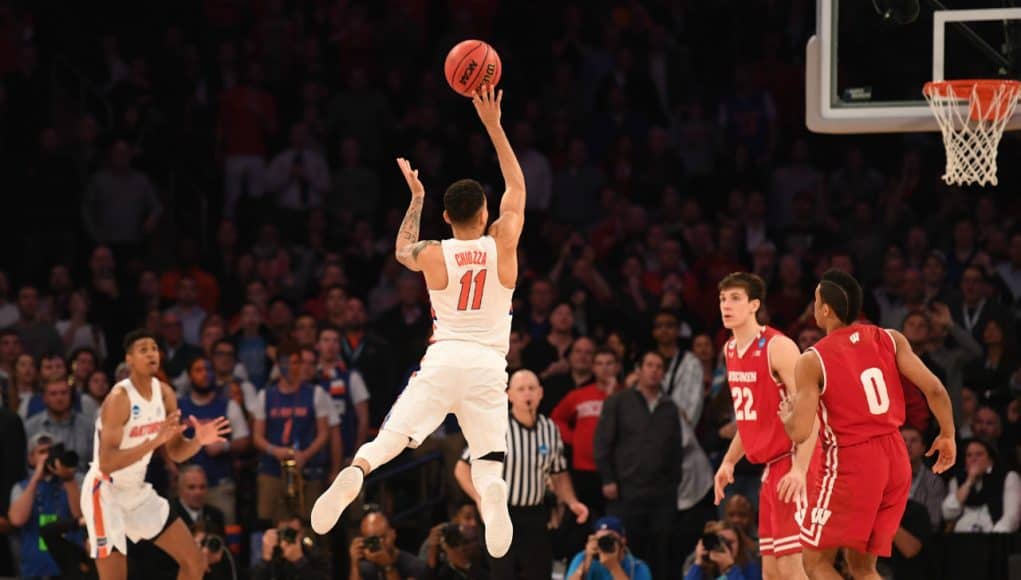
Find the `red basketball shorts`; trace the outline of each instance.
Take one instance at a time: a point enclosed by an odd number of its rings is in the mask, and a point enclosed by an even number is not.
[[[800,527],[796,517],[799,512],[805,511],[805,502],[801,499],[788,503],[782,501],[778,493],[778,487],[783,477],[789,473],[793,462],[793,455],[785,455],[766,465],[763,473],[759,504],[759,521],[760,549],[761,555],[780,557],[801,552]],[[820,488],[819,480],[822,472],[822,447],[817,444],[806,474],[806,487],[807,501],[809,505],[815,502],[815,495]]]
[[[884,557],[890,556],[894,536],[906,507],[911,481],[910,464],[902,437],[897,431],[856,445],[846,447],[828,446],[823,448],[822,472],[814,503],[810,501],[810,510],[800,516],[802,542],[805,548],[818,550],[843,547]]]

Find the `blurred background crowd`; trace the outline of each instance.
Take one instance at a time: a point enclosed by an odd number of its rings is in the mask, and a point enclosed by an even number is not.
[[[679,560],[656,578],[716,578],[699,540],[704,530],[734,539],[727,554],[754,576],[759,469],[743,463],[724,507],[711,505],[712,475],[737,427],[719,351],[727,337],[719,321],[716,283],[730,271],[754,271],[770,288],[760,316],[807,348],[822,336],[810,314],[815,279],[831,266],[851,272],[866,286],[865,318],[903,333],[952,394],[961,464],[945,478],[926,472],[923,456],[935,426],[919,390],[907,383],[908,418],[903,432],[916,475],[902,529],[914,542],[899,543],[887,568],[899,578],[933,578],[959,534],[1003,534],[1005,544],[968,563],[976,577],[1002,570],[1021,525],[1021,481],[1017,478],[1021,385],[1017,337],[1021,312],[1020,165],[1001,163],[999,188],[972,191],[942,185],[943,149],[937,135],[821,137],[804,129],[804,45],[815,26],[814,2],[649,0],[546,3],[485,0],[192,0],[170,3],[46,3],[0,0],[0,181],[6,218],[0,232],[0,535],[0,576],[88,576],[74,498],[92,452],[95,412],[112,385],[125,377],[121,339],[130,328],[145,327],[161,336],[164,378],[177,389],[185,414],[231,419],[231,444],[203,450],[187,467],[154,455],[148,478],[191,524],[210,559],[210,577],[378,577],[485,577],[473,504],[453,476],[465,443],[453,419],[368,484],[366,497],[329,538],[313,538],[302,524],[318,492],[380,424],[425,350],[432,323],[423,280],[395,263],[392,244],[409,195],[392,158],[408,156],[427,187],[422,238],[443,238],[440,193],[455,178],[475,177],[497,204],[503,186],[492,148],[469,103],[449,90],[441,71],[446,50],[464,38],[485,38],[501,52],[505,96],[503,121],[524,171],[529,197],[508,368],[534,370],[543,386],[539,410],[559,426],[577,496],[591,511],[587,524],[577,524],[551,492],[545,502],[558,572],[564,572],[608,502],[599,481],[615,451],[596,444],[602,401],[616,392],[657,381],[678,409],[680,437],[645,433],[649,445],[677,445],[683,465],[648,493],[676,495],[676,508],[662,529]],[[302,420],[285,433],[280,424],[281,389],[301,384]],[[133,569],[151,579],[173,567],[142,545],[132,553]],[[652,349],[663,355],[659,374],[642,368],[637,354]],[[1000,148],[1001,159],[1017,158],[1020,143],[1009,131]],[[623,540],[635,531],[608,527]],[[632,552],[649,562],[639,539]]]

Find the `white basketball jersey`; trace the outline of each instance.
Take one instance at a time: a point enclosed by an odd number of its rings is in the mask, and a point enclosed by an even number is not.
[[[447,239],[440,242],[448,277],[447,287],[442,290],[429,290],[434,320],[433,342],[448,341],[459,341],[476,343],[496,350],[505,356],[508,350],[512,316],[512,304],[513,289],[505,288],[500,282],[498,272],[497,247],[494,239],[488,235],[474,240]]]
[[[112,390],[123,389],[128,395],[130,407],[129,418],[124,426],[119,448],[124,449],[134,447],[157,436],[166,416],[161,385],[155,376],[152,380],[152,395],[150,400],[144,399],[131,382],[130,378],[126,378],[115,385]],[[107,475],[111,477],[113,485],[120,487],[141,486],[144,482],[145,474],[153,452],[149,452],[133,464]],[[97,416],[94,440],[94,457],[92,468],[99,472],[101,450],[99,440],[101,427],[101,416]]]

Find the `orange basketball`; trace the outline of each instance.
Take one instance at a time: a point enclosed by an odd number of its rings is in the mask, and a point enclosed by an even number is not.
[[[479,40],[465,40],[453,47],[447,55],[445,63],[445,76],[448,83],[454,91],[464,96],[472,96],[473,91],[477,90],[485,84],[496,86],[501,78],[501,61],[496,51],[486,42]]]

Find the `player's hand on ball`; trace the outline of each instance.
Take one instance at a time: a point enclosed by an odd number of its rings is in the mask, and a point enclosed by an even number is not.
[[[501,107],[503,90],[495,91],[491,85],[485,85],[478,91],[473,94],[472,99],[473,104],[483,124],[488,128],[496,127],[500,125],[501,115]]]
[[[424,197],[425,193],[424,187],[418,177],[418,170],[412,168],[409,161],[403,158],[397,158],[397,163],[404,177],[413,197]]]
[[[807,487],[806,478],[806,474],[800,469],[792,467],[788,473],[781,479],[777,486],[777,493],[780,500],[785,503],[790,503],[796,500],[807,501],[806,491]]]
[[[933,442],[925,457],[929,457],[938,452],[938,458],[932,469],[933,473],[940,474],[954,466],[956,459],[956,442],[952,436],[940,435]]]
[[[714,477],[714,504],[718,506],[725,496],[725,487],[734,482],[733,475],[733,465],[725,461],[720,466]]]
[[[206,445],[225,441],[225,436],[231,432],[229,420],[222,416],[212,421],[204,423],[200,423],[194,416],[189,416],[189,422],[195,431],[194,438],[202,445]]]

